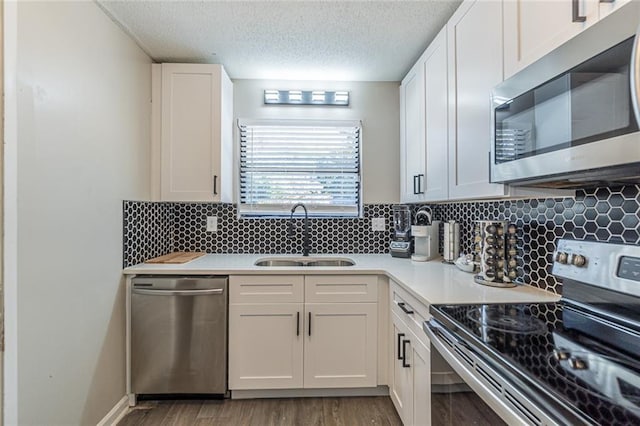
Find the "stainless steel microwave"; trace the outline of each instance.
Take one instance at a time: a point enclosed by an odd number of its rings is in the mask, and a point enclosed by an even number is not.
[[[631,4],[597,23],[549,54],[497,86],[492,93],[492,117],[493,137],[490,158],[491,181],[524,186],[571,189],[607,185],[640,183],[640,137],[638,111],[638,95],[640,91],[640,36],[635,36],[639,21],[638,4]]]

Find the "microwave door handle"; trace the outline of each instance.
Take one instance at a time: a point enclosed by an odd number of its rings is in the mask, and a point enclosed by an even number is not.
[[[640,122],[640,108],[639,104],[640,92],[640,51],[639,53],[640,45],[640,29],[639,29],[634,39],[634,43],[633,47],[630,68],[631,66],[630,75],[631,96],[636,122]]]

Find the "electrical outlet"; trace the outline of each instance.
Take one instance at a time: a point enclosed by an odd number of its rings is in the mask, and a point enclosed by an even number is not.
[[[372,227],[372,231],[385,231],[386,229],[386,222],[384,217],[378,217],[376,218],[372,218],[371,223]]]
[[[217,216],[207,216],[207,232],[217,232],[218,219]]]

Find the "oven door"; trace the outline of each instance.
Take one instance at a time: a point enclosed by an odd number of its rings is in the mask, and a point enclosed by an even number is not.
[[[538,408],[529,402],[526,397],[503,380],[498,373],[472,351],[470,347],[446,329],[436,320],[432,318],[423,327],[431,342],[432,384],[431,403],[432,425],[456,425],[467,424],[494,425],[516,424],[537,425],[552,425],[557,424]]]
[[[480,425],[505,425],[504,421],[478,395],[460,376],[447,360],[440,353],[435,344],[431,343],[431,413],[432,425],[469,425],[473,424]]]

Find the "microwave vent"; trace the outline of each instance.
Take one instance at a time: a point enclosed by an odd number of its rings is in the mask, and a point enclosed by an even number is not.
[[[518,186],[538,188],[565,189],[587,189],[599,187],[607,187],[629,185],[636,185],[640,184],[640,163],[633,163],[620,166],[615,166],[597,169],[578,171],[568,174],[546,176],[532,179],[508,182],[511,186]]]

